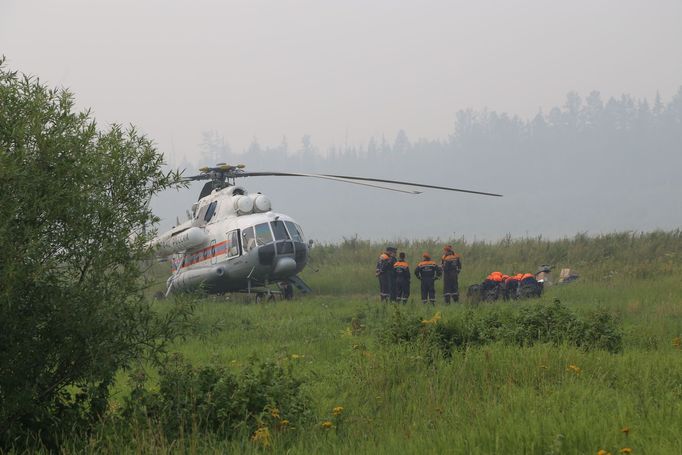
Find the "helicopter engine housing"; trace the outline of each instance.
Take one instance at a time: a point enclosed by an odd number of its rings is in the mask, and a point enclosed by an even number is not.
[[[157,254],[161,256],[166,256],[172,254],[179,253],[202,245],[208,242],[208,236],[204,230],[204,229],[197,227],[192,227],[190,228],[168,237],[162,237],[152,245],[157,249]]]
[[[271,210],[271,204],[270,199],[266,196],[262,194],[256,194],[253,202],[254,212],[261,213],[267,212]]]

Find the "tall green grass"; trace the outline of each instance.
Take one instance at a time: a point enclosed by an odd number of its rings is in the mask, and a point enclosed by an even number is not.
[[[565,343],[541,343],[528,346],[496,342],[453,350],[449,359],[416,343],[384,343],[380,335],[395,317],[395,304],[380,303],[375,289],[374,262],[383,245],[351,238],[339,245],[315,245],[305,279],[316,289],[315,295],[286,302],[247,304],[239,296],[207,298],[197,302],[195,330],[172,348],[195,366],[214,365],[238,373],[256,359],[271,361],[292,370],[311,400],[312,422],[296,430],[271,429],[271,447],[266,449],[252,439],[252,433],[229,439],[195,428],[171,441],[155,423],[132,425],[119,415],[130,390],[124,371],[120,374],[112,402],[112,412],[89,441],[73,441],[64,452],[153,453],[331,453],[596,454],[601,448],[615,455],[621,448],[631,448],[633,454],[682,454],[682,315],[682,238],[679,232],[641,234],[629,233],[590,237],[582,235],[554,242],[538,239],[506,240],[495,244],[451,242],[464,258],[463,284],[478,282],[491,270],[526,271],[545,263],[575,269],[582,277],[573,284],[549,287],[540,301],[425,306],[415,301],[398,309],[407,318],[429,319],[440,311],[442,324],[462,319],[470,310],[481,316],[498,311],[516,312],[558,300],[581,318],[598,310],[610,314],[622,332],[622,351],[588,350]],[[442,244],[431,240],[398,244],[412,257],[424,250],[437,251]],[[158,371],[145,365],[150,390],[158,389]],[[174,303],[170,300],[157,303],[159,311],[166,311]],[[344,407],[340,415],[333,416],[333,407]],[[321,426],[324,421],[332,422],[329,430]]]
[[[545,264],[553,266],[556,280],[561,268],[570,268],[580,274],[583,281],[609,284],[632,280],[647,280],[677,274],[682,266],[682,230],[668,232],[659,231],[647,233],[628,232],[608,234],[592,237],[582,234],[559,240],[548,240],[541,237],[520,239],[507,238],[497,242],[469,242],[462,239],[453,239],[446,241],[426,240],[394,242],[371,242],[351,237],[338,244],[327,244],[315,245],[311,252],[311,262],[301,276],[321,294],[352,294],[373,292],[379,288],[374,273],[377,258],[387,244],[393,244],[406,253],[412,268],[420,261],[423,252],[430,252],[434,258],[440,257],[444,245],[449,244],[462,256],[463,268],[460,278],[460,287],[481,282],[490,272],[498,270],[508,274],[523,272],[536,272],[539,266]]]

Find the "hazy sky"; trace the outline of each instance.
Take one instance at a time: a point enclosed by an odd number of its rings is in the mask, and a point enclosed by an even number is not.
[[[314,143],[324,150],[328,145],[365,144],[372,135],[393,138],[399,129],[405,129],[410,137],[445,138],[451,132],[455,111],[469,107],[493,109],[526,116],[562,103],[567,92],[573,89],[584,95],[596,88],[606,97],[623,93],[652,99],[658,89],[667,100],[682,83],[682,0],[583,0],[564,2],[542,0],[494,1],[214,1],[66,0],[62,1],[0,0],[0,52],[7,57],[7,67],[40,76],[47,84],[67,87],[76,94],[79,107],[90,107],[100,123],[133,123],[157,141],[161,151],[195,161],[202,131],[215,130],[224,135],[234,150],[243,150],[255,136],[263,144],[278,144],[283,136],[295,147],[305,133],[311,135]]]

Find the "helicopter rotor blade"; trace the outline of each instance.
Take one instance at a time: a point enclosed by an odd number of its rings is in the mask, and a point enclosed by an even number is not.
[[[421,191],[407,191],[389,187],[359,182],[372,182],[428,188],[450,191],[498,197],[504,197],[500,194],[456,188],[447,187],[392,180],[339,175],[319,174],[286,173],[280,172],[246,172],[238,175],[239,176],[289,176],[310,177],[335,180],[347,183],[361,184],[378,188],[414,194],[421,194]]]
[[[398,192],[409,194],[421,194],[421,191],[411,190],[405,190],[372,183],[364,183],[347,178],[338,176],[317,174],[294,173],[274,172],[243,172],[235,176],[238,177],[261,176],[273,176],[296,177],[308,177],[336,181],[381,189]]]
[[[208,180],[212,178],[207,174],[198,174],[198,175],[182,177],[182,181],[186,182],[193,181],[204,180]]]
[[[475,194],[498,197],[503,197],[503,195],[495,193],[483,192],[479,191],[456,188],[422,184],[401,181],[397,181],[381,179],[358,177],[350,176],[330,175],[328,176],[347,179],[376,182],[380,182],[398,184],[402,185],[436,189],[450,191],[461,192]]]

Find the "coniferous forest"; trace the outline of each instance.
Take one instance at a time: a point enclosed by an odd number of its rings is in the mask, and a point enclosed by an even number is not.
[[[679,171],[682,167],[682,88],[667,101],[658,94],[653,101],[626,96],[604,99],[596,90],[585,97],[571,91],[562,105],[540,112],[530,119],[491,110],[461,110],[454,115],[452,134],[442,139],[412,138],[402,129],[393,137],[372,138],[367,144],[318,147],[310,135],[291,143],[287,137],[275,145],[260,144],[256,138],[246,150],[233,150],[219,131],[206,131],[201,140],[201,162],[193,163],[185,159],[175,164],[190,174],[203,165],[221,162],[245,163],[250,170],[280,170],[304,172],[328,172],[429,183],[503,193],[503,200],[429,192],[416,198],[340,184],[272,178],[243,181],[244,186],[274,196],[274,208],[296,216],[315,239],[337,240],[350,235],[377,239],[439,237],[497,240],[505,235],[561,237],[581,232],[600,233],[622,230],[672,229],[679,226],[682,203],[675,195],[682,191]],[[174,220],[178,213],[177,194],[157,200],[160,214]],[[199,192],[195,189],[181,194],[188,207]],[[319,219],[340,220],[331,229]]]

